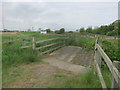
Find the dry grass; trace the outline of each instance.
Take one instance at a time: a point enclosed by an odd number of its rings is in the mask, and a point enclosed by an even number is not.
[[[19,35],[21,33],[17,32],[0,32],[0,35],[8,34],[9,35]]]

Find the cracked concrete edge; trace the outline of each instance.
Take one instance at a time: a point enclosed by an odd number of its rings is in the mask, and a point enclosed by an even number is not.
[[[69,60],[66,61],[71,62],[79,51],[81,50],[77,49],[74,53],[75,54],[71,55]]]

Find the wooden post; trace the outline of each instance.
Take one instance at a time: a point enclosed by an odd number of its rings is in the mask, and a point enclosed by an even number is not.
[[[64,38],[64,46],[66,46],[66,38]]]
[[[100,67],[101,67],[102,59],[102,58],[99,52],[95,46],[96,51],[95,49],[95,58]],[[97,36],[96,43],[96,44],[100,44],[100,46],[103,45],[98,42],[99,38]]]
[[[33,37],[33,51],[35,48],[35,37]]]
[[[25,39],[23,39],[23,43],[22,46],[25,47],[26,46]]]
[[[99,52],[98,53],[98,59],[99,57],[98,63],[100,67],[105,64],[103,62],[102,59],[102,58]],[[102,43],[100,42],[98,42],[99,45],[102,49]]]
[[[114,88],[120,88],[120,78],[118,78],[118,83],[116,82],[114,76],[112,76],[112,90],[117,90]],[[120,62],[118,61],[114,61],[113,64],[118,70],[120,73]]]
[[[97,53],[98,51],[96,46],[98,43],[98,37],[94,36],[96,37],[95,46],[95,50],[94,63],[94,74],[96,74],[96,67],[95,60],[97,60]]]

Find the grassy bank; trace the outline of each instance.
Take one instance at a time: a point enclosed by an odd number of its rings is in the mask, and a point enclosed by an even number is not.
[[[120,61],[120,56],[119,58],[120,54],[120,49],[119,44],[120,40],[116,40],[104,39],[105,38],[101,39],[100,38],[99,42],[102,43],[102,47],[105,52],[110,58],[113,62],[115,60]],[[77,36],[76,38],[76,35],[71,35],[73,36],[70,36],[69,40],[68,45],[72,45],[79,46],[86,50],[94,50],[95,44],[95,40],[97,39],[93,38],[83,37]]]
[[[2,67],[3,75],[3,86],[4,86],[10,83],[11,82],[13,82],[22,76],[22,73],[25,73],[26,71],[22,69],[20,69],[17,67],[24,65],[36,62],[42,63],[41,57],[43,56],[40,56],[40,52],[36,50],[31,49],[33,48],[28,48],[24,49],[20,48],[22,45],[22,41],[17,41],[15,42],[14,42],[2,44],[2,61],[3,69]],[[19,33],[13,35],[11,34],[7,35],[9,34],[2,35],[2,41],[13,40],[26,37],[35,36],[35,39],[38,40],[44,40],[49,38],[60,37],[62,36],[52,35],[40,35],[39,33],[35,32],[22,32],[20,33]],[[27,41],[26,45],[32,45],[32,40],[30,39],[28,40]]]
[[[3,64],[4,68],[11,67],[9,66],[13,66],[23,63],[29,63],[39,61],[40,59],[39,51],[35,50],[32,50],[32,48],[21,49],[20,47],[22,46],[23,42],[24,41],[15,41],[17,42],[13,42],[2,44],[2,56]],[[44,40],[50,38],[59,37],[61,36],[53,35],[49,35],[45,34],[47,35],[42,35],[37,32],[20,32],[22,33],[18,32],[20,33],[13,35],[2,35],[2,39],[3,41],[10,40],[14,40],[20,38],[28,37],[32,36],[36,36],[35,37],[36,42],[38,40]],[[27,41],[26,45],[32,45],[32,40],[30,39],[28,40]]]
[[[120,52],[118,51],[120,51],[119,44],[120,40],[114,40],[106,39],[102,38],[104,39],[99,39],[99,41],[102,45],[102,47],[105,52],[113,62],[115,60],[116,61],[120,61],[120,57],[118,56],[120,56]],[[75,36],[72,36],[69,41],[69,44],[72,45],[79,46],[86,50],[94,50],[95,42],[95,38],[80,37],[79,37],[78,41]],[[103,65],[105,66],[102,66],[101,70],[107,86],[109,88],[111,88],[111,84],[112,76],[106,64]]]
[[[49,77],[47,82],[45,82],[48,88],[101,88],[101,86],[98,76],[97,76],[93,73],[93,69],[89,70],[91,71],[82,74],[74,75],[69,72],[62,71],[58,72],[53,75]],[[44,88],[44,83],[43,86]]]

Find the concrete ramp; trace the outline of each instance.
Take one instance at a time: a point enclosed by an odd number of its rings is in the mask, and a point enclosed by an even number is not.
[[[68,71],[70,71],[74,73],[81,73],[86,72],[88,68],[84,67],[84,66],[72,64],[64,61],[59,60],[52,56],[50,56],[46,58],[43,60],[49,63],[49,64],[58,68],[61,69]]]
[[[81,47],[71,46],[66,46],[50,54],[51,55],[55,57],[60,60],[62,60],[68,62],[72,61],[73,59],[76,55],[77,54],[81,51],[82,48]]]
[[[91,54],[92,56],[91,52],[83,50],[81,47],[73,46],[65,46],[65,47],[58,49],[60,50],[55,51],[48,56],[49,57],[44,58],[44,61],[48,62],[50,65],[57,67],[61,69],[67,70],[73,72],[78,73],[86,71],[88,67],[85,66],[89,66],[91,64],[92,58],[89,57],[92,57]]]

